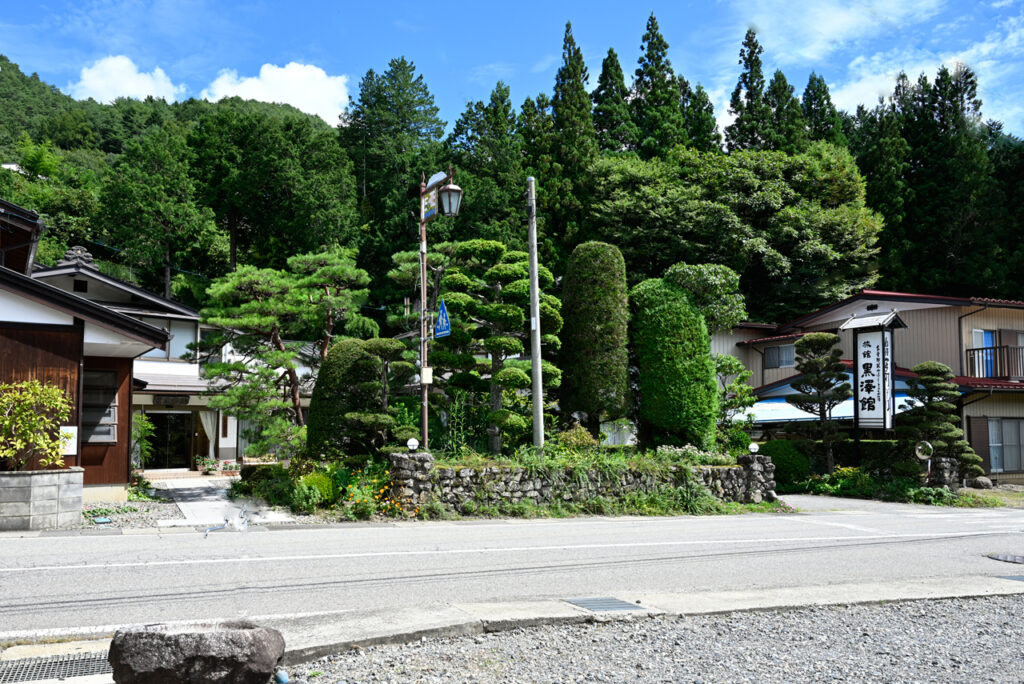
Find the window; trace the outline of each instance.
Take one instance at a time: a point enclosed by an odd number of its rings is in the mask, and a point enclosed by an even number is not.
[[[87,370],[83,372],[82,430],[84,443],[117,443],[117,371],[91,371]]]
[[[795,344],[784,345],[765,348],[763,356],[765,369],[791,367],[795,366]]]
[[[142,356],[148,359],[164,359],[179,360],[189,352],[187,345],[196,342],[197,325],[194,321],[174,319],[170,320],[148,317],[143,317],[142,321],[152,326],[169,331],[170,339],[167,345],[168,349],[153,349]]]
[[[1022,462],[1022,444],[1024,444],[1024,420],[1018,419],[1006,419],[990,418],[988,422],[990,463],[992,472],[1017,471],[1024,470],[1024,462]]]

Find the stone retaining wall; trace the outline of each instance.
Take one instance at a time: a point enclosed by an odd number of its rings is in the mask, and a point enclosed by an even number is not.
[[[662,476],[627,470],[612,478],[593,471],[582,477],[566,472],[550,475],[530,475],[523,468],[502,466],[475,468],[435,468],[433,456],[428,453],[389,453],[392,496],[410,510],[434,498],[453,510],[461,512],[467,502],[488,504],[515,503],[528,499],[538,504],[547,504],[557,501],[578,502],[601,496],[616,498],[628,492],[650,492],[662,486],[676,486],[681,475],[676,468]],[[713,495],[724,501],[751,503],[775,500],[774,463],[765,455],[743,455],[738,460],[740,465],[722,467],[702,466],[695,469]]]
[[[76,524],[81,518],[84,470],[80,466],[62,470],[24,471],[0,471],[0,531],[11,530],[39,530],[59,528]]]

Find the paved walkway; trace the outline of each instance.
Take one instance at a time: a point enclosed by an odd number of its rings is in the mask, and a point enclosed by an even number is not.
[[[288,522],[293,519],[288,515],[271,511],[246,510],[247,521],[242,518],[243,503],[237,503],[228,499],[227,494],[231,478],[206,478],[200,479],[191,478],[187,479],[170,479],[159,482],[158,488],[165,491],[177,505],[183,515],[183,519],[157,521],[160,527],[187,527],[228,525],[237,529],[248,523],[258,524],[276,522]]]

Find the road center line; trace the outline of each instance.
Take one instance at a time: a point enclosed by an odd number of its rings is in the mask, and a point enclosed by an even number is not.
[[[896,534],[879,534],[840,536],[731,539],[612,543],[484,548],[419,550],[273,556],[248,556],[229,558],[157,560],[116,563],[54,565],[8,568],[0,568],[0,573],[54,571],[148,567],[307,561],[370,558],[488,554],[525,553],[547,551],[559,551],[721,545],[823,542],[945,538],[989,536],[1000,532],[973,531],[969,532]]]

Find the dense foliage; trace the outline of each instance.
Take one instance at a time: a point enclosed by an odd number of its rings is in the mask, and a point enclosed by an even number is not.
[[[704,319],[686,291],[664,279],[649,279],[634,287],[631,293],[631,336],[639,378],[639,423],[641,447],[658,444],[691,444],[707,449],[714,444],[718,409],[718,390],[713,362],[709,354],[710,340]]]
[[[577,412],[584,414],[588,429],[596,436],[602,419],[615,419],[624,415],[629,405],[628,368],[628,295],[625,266],[621,252],[613,245],[589,241],[576,247],[569,260],[562,293],[564,324],[561,336],[562,352],[560,357],[563,374],[560,396],[561,409],[569,416]]]
[[[19,470],[30,465],[63,467],[63,446],[68,437],[60,432],[60,425],[70,417],[72,403],[59,387],[41,384],[37,379],[13,383],[0,383],[0,470]]]

